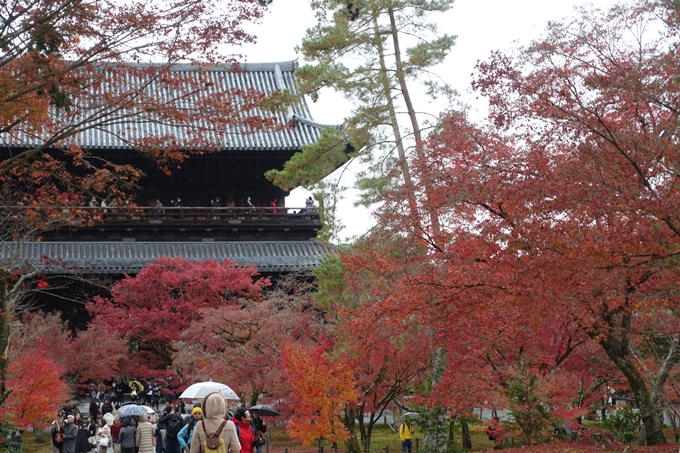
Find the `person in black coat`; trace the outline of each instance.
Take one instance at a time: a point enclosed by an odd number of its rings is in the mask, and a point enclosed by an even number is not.
[[[260,418],[260,411],[256,409],[250,409],[251,417],[251,424],[259,438],[263,438],[264,433],[267,431],[267,427],[262,418]],[[256,453],[262,453],[262,444],[256,441]]]
[[[104,415],[108,413],[113,413],[113,407],[109,399],[107,398],[106,398],[104,403],[101,408],[101,412],[103,416]]]
[[[75,424],[78,430],[76,440],[75,453],[89,453],[92,448],[90,445],[88,438],[94,436],[96,433],[96,426],[92,418],[90,416],[87,421],[81,418],[80,414],[76,414]]]

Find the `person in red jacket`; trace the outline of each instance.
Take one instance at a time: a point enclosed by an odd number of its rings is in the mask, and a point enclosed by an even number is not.
[[[253,453],[255,446],[255,442],[257,437],[251,425],[251,420],[250,413],[243,407],[237,409],[233,417],[237,430],[241,446],[240,453]]]
[[[116,416],[113,423],[110,428],[113,444],[114,442],[114,453],[120,453],[120,445],[117,443],[118,441],[119,434],[122,428],[122,424],[119,416]]]

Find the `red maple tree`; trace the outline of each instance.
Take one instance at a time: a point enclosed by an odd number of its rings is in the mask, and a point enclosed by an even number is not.
[[[53,351],[59,363],[63,365],[66,371],[66,376],[71,384],[76,384],[94,379],[107,379],[119,375],[120,371],[130,360],[129,343],[120,329],[113,326],[93,322],[85,331],[79,332],[75,338],[70,330],[65,332],[60,343],[54,345]]]
[[[202,319],[205,309],[216,309],[220,307],[239,307],[251,301],[259,301],[262,296],[262,288],[270,284],[268,279],[257,279],[257,270],[253,267],[240,267],[228,259],[220,263],[210,260],[193,263],[182,258],[160,258],[156,263],[146,265],[138,275],[122,279],[112,287],[110,299],[98,297],[85,306],[93,317],[87,328],[103,336],[123,337],[127,345],[124,358],[121,362],[120,373],[146,378],[152,375],[156,377],[173,372],[171,367],[179,346],[176,343],[193,322]]]
[[[315,286],[305,280],[292,276],[277,279],[275,288],[268,288],[263,295],[263,300],[243,300],[238,304],[202,309],[199,316],[181,335],[176,345],[178,351],[173,362],[173,367],[185,377],[195,380],[212,380],[227,383],[245,398],[244,404],[252,405],[258,404],[258,398],[263,395],[272,400],[285,400],[289,389],[284,374],[280,353],[282,346],[293,340],[297,345],[313,345],[316,338],[329,329],[324,325],[321,313],[313,307],[312,297]],[[285,406],[276,405],[285,417]]]
[[[460,113],[444,116],[439,131],[430,138],[426,157],[413,159],[414,177],[429,191],[418,198],[429,203],[422,211],[437,210],[442,228],[425,230],[421,236],[404,235],[416,225],[426,225],[426,216],[416,219],[406,214],[403,191],[388,192],[380,212],[382,229],[374,233],[367,246],[344,258],[356,272],[371,272],[376,280],[371,288],[376,312],[390,313],[385,322],[403,323],[408,320],[433,329],[433,340],[445,350],[448,365],[431,395],[457,405],[481,404],[485,392],[502,389],[514,365],[522,356],[543,378],[555,380],[566,372],[574,388],[567,400],[577,397],[580,386],[594,390],[608,378],[632,392],[639,406],[648,445],[666,442],[660,424],[663,390],[677,363],[677,318],[669,315],[677,304],[677,255],[680,243],[680,197],[676,188],[680,156],[675,133],[678,125],[677,30],[657,20],[678,13],[657,4],[615,8],[607,12],[583,10],[572,22],[550,24],[547,36],[512,55],[495,53],[489,62],[479,64],[475,86],[490,102],[492,126],[470,124]],[[652,22],[667,33],[645,35],[635,24]],[[462,381],[471,383],[471,392],[455,386]],[[450,395],[446,387],[462,390]]]
[[[158,162],[160,168],[170,171],[192,154],[218,151],[224,147],[224,137],[236,129],[243,133],[280,126],[270,115],[253,113],[264,101],[264,94],[251,90],[237,90],[216,86],[208,80],[209,67],[214,64],[234,64],[237,45],[256,39],[244,30],[245,23],[260,20],[268,2],[245,0],[128,0],[122,1],[62,0],[9,0],[3,4],[4,17],[0,35],[3,50],[0,56],[0,134],[6,146],[0,156],[0,234],[4,240],[11,238],[33,238],[41,231],[67,223],[92,222],[93,216],[80,208],[82,196],[125,202],[142,174],[133,166],[114,162],[80,147],[78,136],[94,129]],[[7,265],[0,273],[0,351],[7,347],[11,322],[16,314],[11,311],[16,280],[12,280],[11,266]],[[6,359],[0,356],[0,403],[5,396]],[[141,136],[127,133],[148,124],[154,124]],[[179,63],[193,65],[189,73],[172,70]],[[174,130],[170,133],[155,126],[160,124]]]

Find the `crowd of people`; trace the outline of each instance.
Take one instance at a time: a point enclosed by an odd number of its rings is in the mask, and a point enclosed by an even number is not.
[[[166,401],[160,416],[156,413],[124,416],[116,398],[114,405],[107,396],[102,403],[98,403],[99,391],[92,392],[89,409],[90,415],[85,418],[80,412],[77,405],[60,408],[51,426],[53,453],[219,453],[204,446],[205,437],[221,437],[229,453],[261,453],[267,427],[257,410],[249,411],[241,407],[232,414],[227,410],[227,403],[220,393],[211,393],[203,399],[202,404],[188,409],[184,401]],[[130,390],[127,394],[134,400],[124,404],[131,404],[154,401],[152,394],[141,389],[137,380],[126,384]],[[116,396],[115,389],[123,386],[118,382],[112,393]],[[148,389],[154,389],[152,383]]]
[[[122,404],[129,395],[132,401],[158,409],[162,397],[167,401],[172,402],[177,392],[176,387],[171,384],[162,384],[157,380],[150,382],[143,380],[139,381],[133,380],[109,380],[98,384],[90,382],[86,385],[88,395],[92,404],[96,406],[99,412],[93,412],[94,407],[91,406],[90,414],[95,416],[100,413],[113,412],[112,404]]]
[[[223,204],[219,197],[215,197],[210,200],[209,205],[209,217],[217,221],[219,214],[226,212],[222,210]],[[173,208],[171,212],[176,217],[181,219],[184,218],[185,211],[183,211],[180,197],[176,197],[170,201]],[[154,206],[154,217],[158,218],[166,213],[165,207],[160,199],[156,199]],[[257,212],[257,207],[252,201],[250,196],[247,196],[243,206],[248,214]],[[266,212],[273,214],[279,214],[278,199],[274,198],[269,203],[269,208]],[[309,208],[311,200],[312,209],[314,204],[310,197],[306,202],[306,208],[299,211],[303,214]],[[235,205],[232,199],[227,205],[227,207]]]
[[[132,208],[128,200],[125,205],[119,207],[114,201],[98,200],[93,196],[87,203],[83,201],[82,206],[87,206],[91,208],[107,208],[103,210],[103,217],[106,218],[106,214],[110,212],[114,215],[124,214],[130,217]],[[210,200],[208,214],[205,218],[211,218],[216,221],[220,213],[227,212],[222,210],[223,205],[219,197],[215,197]],[[183,219],[185,214],[180,197],[176,197],[169,201],[171,208],[167,212],[170,212],[172,217]],[[160,199],[161,198],[155,198],[150,209],[155,219],[160,219],[166,215],[166,207]],[[305,207],[291,213],[295,214],[317,214],[318,211],[313,198],[310,195],[305,201]],[[281,212],[277,197],[270,201],[266,212],[270,214],[277,214]],[[258,207],[253,203],[249,195],[243,204],[246,213],[254,213],[258,211]],[[234,202],[232,199],[226,206],[234,206]]]

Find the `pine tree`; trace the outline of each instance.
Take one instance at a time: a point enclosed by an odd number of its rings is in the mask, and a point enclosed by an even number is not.
[[[447,34],[439,35],[435,24],[427,21],[430,14],[450,10],[453,0],[365,0],[359,1],[318,0],[311,2],[318,19],[317,25],[308,30],[299,50],[310,63],[297,70],[301,93],[317,99],[321,89],[329,87],[340,92],[355,105],[342,130],[327,129],[321,140],[294,156],[281,171],[270,171],[267,177],[285,189],[317,184],[333,170],[347,161],[349,157],[360,157],[370,166],[360,177],[360,186],[363,190],[361,202],[367,205],[380,200],[384,187],[394,183],[414,187],[408,163],[409,145],[419,154],[422,149],[422,130],[411,94],[413,82],[424,85],[433,97],[442,94],[453,96],[453,90],[432,77],[431,68],[444,60],[456,38]],[[419,210],[414,190],[408,190],[410,195],[406,201],[410,213],[414,214]],[[433,228],[438,224],[434,212],[429,212]],[[406,121],[399,116],[406,111]]]

